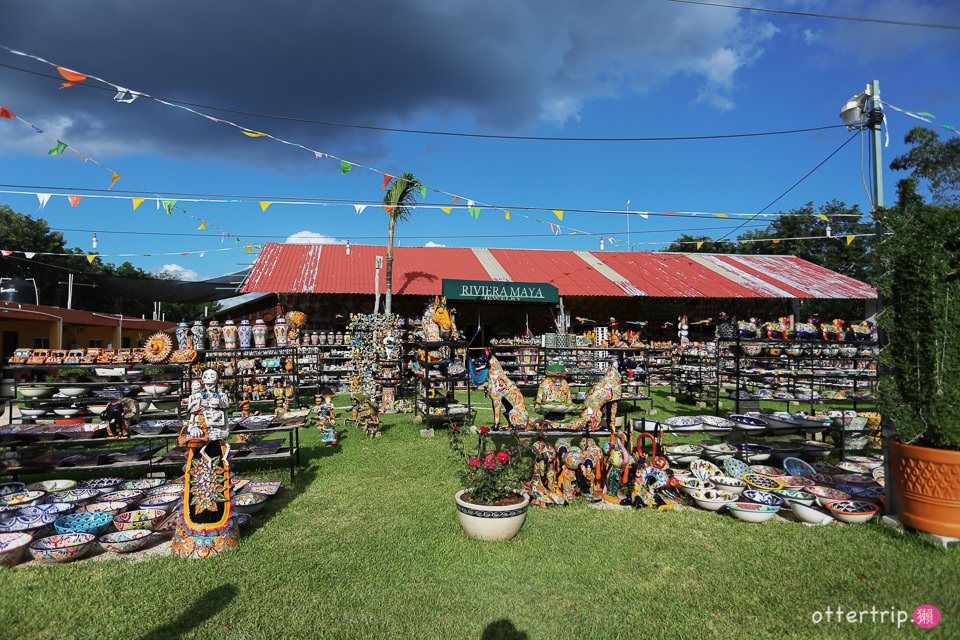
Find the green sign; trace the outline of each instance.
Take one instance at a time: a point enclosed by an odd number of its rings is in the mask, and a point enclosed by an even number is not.
[[[543,283],[460,280],[442,279],[442,294],[449,300],[463,300],[509,302],[527,302],[556,303],[559,299],[559,291],[554,285]]]

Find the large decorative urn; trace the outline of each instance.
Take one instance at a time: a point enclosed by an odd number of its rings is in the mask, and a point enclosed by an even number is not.
[[[267,327],[261,316],[258,317],[252,329],[252,334],[255,348],[266,348],[266,343]]]
[[[251,347],[252,335],[252,328],[246,316],[244,316],[237,330],[237,340],[241,349],[248,349]]]
[[[200,351],[204,349],[205,330],[200,320],[197,319],[191,329],[191,336],[194,350]]]
[[[237,327],[233,321],[232,318],[228,317],[222,329],[222,333],[224,348],[229,350],[236,349],[237,345]]]
[[[190,335],[190,328],[185,320],[181,320],[176,330],[176,336],[179,350],[188,350],[193,349],[193,344]]]

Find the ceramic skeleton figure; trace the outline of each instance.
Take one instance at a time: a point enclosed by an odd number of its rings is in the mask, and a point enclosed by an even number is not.
[[[176,529],[172,550],[174,555],[182,557],[204,557],[217,554],[236,546],[238,541],[237,525],[233,517],[232,500],[232,475],[230,467],[230,448],[226,441],[229,434],[227,415],[228,400],[226,394],[217,389],[218,376],[215,370],[207,369],[202,373],[200,389],[194,388],[188,400],[189,420],[184,424],[177,442],[189,448],[184,471],[183,507]]]
[[[519,429],[525,429],[529,421],[529,417],[524,399],[516,384],[507,377],[500,362],[492,355],[489,360],[488,376],[484,391],[485,395],[492,399],[494,412],[494,429],[499,428],[503,405],[507,406],[507,421],[512,428]]]

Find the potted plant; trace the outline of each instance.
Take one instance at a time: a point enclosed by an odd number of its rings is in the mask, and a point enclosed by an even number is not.
[[[464,438],[459,427],[452,425],[450,429],[450,446],[463,488],[454,496],[460,524],[468,536],[480,539],[495,541],[512,539],[519,531],[525,519],[530,500],[523,488],[523,483],[529,475],[522,444],[516,436],[505,442],[499,451],[489,448],[487,435],[491,429],[484,427],[478,429],[479,441],[475,456],[467,450]]]
[[[881,244],[880,251],[886,269],[879,282],[882,310],[878,318],[885,344],[880,353],[881,375],[879,386],[880,411],[883,415],[890,470],[894,484],[897,514],[902,523],[921,531],[960,538],[960,329],[960,209],[923,204],[912,179],[900,182],[898,205],[881,213],[879,220],[891,233]]]

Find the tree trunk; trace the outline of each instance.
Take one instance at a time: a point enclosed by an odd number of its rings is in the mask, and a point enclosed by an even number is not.
[[[386,264],[385,315],[390,315],[392,311],[392,284],[393,260],[395,218],[391,215],[389,219],[388,230],[388,242]]]

